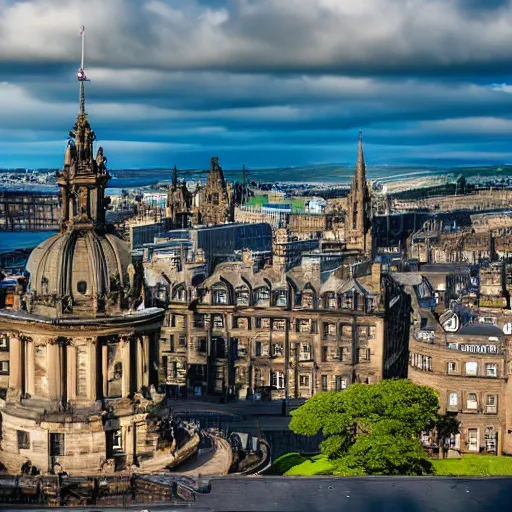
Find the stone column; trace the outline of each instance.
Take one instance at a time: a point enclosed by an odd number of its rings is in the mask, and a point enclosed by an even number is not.
[[[122,395],[125,399],[131,392],[130,385],[130,356],[131,358],[130,349],[130,342],[129,338],[123,338],[121,342],[122,358]]]
[[[68,400],[72,400],[76,399],[77,395],[77,348],[73,346],[69,345],[65,349],[67,352],[67,394]]]
[[[50,399],[57,400],[61,398],[61,366],[59,346],[55,340],[53,343],[47,343],[47,373]]]
[[[107,397],[108,393],[108,345],[104,343],[101,347],[102,378],[102,382],[103,398]]]
[[[87,374],[88,382],[87,387],[88,391],[87,395],[90,400],[95,401],[97,400],[97,373],[98,371],[96,361],[97,363],[97,342],[96,340],[92,342],[88,342],[87,348],[88,368]]]
[[[18,337],[14,337],[10,339],[9,362],[9,387],[15,388],[19,391],[21,391],[22,384],[21,379],[22,379],[21,356],[21,341]]]
[[[137,380],[137,387],[136,391],[140,391],[143,384],[143,358],[142,341],[139,337],[136,341],[136,348],[137,346],[136,355]]]
[[[35,392],[34,378],[35,376],[35,367],[34,342],[31,340],[26,342],[26,351],[25,362],[26,366],[25,373],[25,387],[26,391],[30,396],[34,396]]]
[[[149,388],[149,376],[150,372],[149,365],[150,364],[149,357],[149,336],[145,335],[142,339],[142,353],[143,361],[142,359],[143,377],[143,385]]]

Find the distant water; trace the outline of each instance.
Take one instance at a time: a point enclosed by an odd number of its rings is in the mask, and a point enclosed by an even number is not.
[[[18,249],[26,249],[35,247],[44,240],[55,234],[55,232],[49,231],[40,232],[24,231],[20,231],[18,232],[0,232],[0,252],[9,252]]]

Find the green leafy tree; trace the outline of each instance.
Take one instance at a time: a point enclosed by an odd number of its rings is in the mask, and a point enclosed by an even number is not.
[[[444,448],[448,441],[451,437],[453,435],[459,434],[460,430],[460,421],[458,421],[454,413],[447,413],[443,415],[441,414],[438,415],[436,423],[436,428],[438,440],[438,444],[441,449],[442,446],[444,452]]]
[[[345,391],[319,393],[293,412],[289,429],[298,434],[313,436],[322,431],[325,440],[321,443],[321,452],[332,460],[337,460],[341,472],[353,474],[426,474],[433,471],[419,440],[420,433],[436,425],[439,402],[436,392],[430,387],[417,385],[408,380],[386,380],[374,385],[354,384]]]

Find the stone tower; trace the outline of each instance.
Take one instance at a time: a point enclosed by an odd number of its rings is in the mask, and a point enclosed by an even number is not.
[[[366,180],[365,166],[362,137],[362,132],[359,132],[358,154],[355,175],[352,180],[352,184],[347,203],[347,215],[345,223],[345,234],[347,249],[354,249],[359,250],[365,255],[369,257],[373,257],[373,244],[371,215],[371,202],[368,187]]]
[[[171,218],[172,222],[175,227],[186,228],[189,224],[189,218],[191,215],[192,198],[185,182],[179,183],[178,178],[178,172],[176,166],[174,166],[172,184],[168,191],[167,198],[167,205],[168,211],[167,216]]]
[[[200,203],[199,207],[200,213],[200,222],[207,225],[222,224],[233,220],[232,191],[228,189],[221,166],[219,165],[217,156],[211,159],[211,165],[206,184],[201,191]]]
[[[0,310],[0,338],[8,340],[9,354],[8,385],[5,400],[0,401],[0,462],[12,473],[17,473],[28,460],[43,473],[69,472],[78,475],[121,470],[138,461],[144,466],[144,459],[154,465],[158,447],[158,435],[153,432],[146,408],[154,406],[149,388],[158,383],[157,364],[157,347],[164,310],[156,308],[144,308],[140,294],[142,275],[140,267],[132,264],[129,247],[105,221],[104,192],[109,178],[102,149],[93,157],[94,135],[85,112],[83,49],[82,45],[82,66],[78,73],[80,84],[80,101],[79,112],[66,150],[63,171],[58,173],[58,184],[63,202],[61,230],[40,244],[31,254],[27,263],[28,287],[21,304],[23,311]],[[169,465],[168,454],[160,467]]]

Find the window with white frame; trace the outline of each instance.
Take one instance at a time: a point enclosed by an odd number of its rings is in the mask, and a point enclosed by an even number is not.
[[[336,391],[339,391],[344,390],[347,388],[348,384],[348,379],[345,377],[340,376],[336,376],[335,381],[335,387]]]
[[[286,327],[286,320],[284,319],[274,319],[273,322],[273,329],[279,331],[284,331]]]
[[[465,365],[466,375],[471,376],[477,376],[478,370],[478,366],[477,362],[471,361],[469,361],[465,363]]]
[[[271,381],[270,385],[275,387],[278,389],[283,389],[284,387],[284,375],[282,372],[276,371],[272,371],[270,375],[271,379]]]
[[[477,394],[475,393],[468,393],[467,397],[466,408],[469,410],[476,410],[478,407]]]
[[[454,392],[450,392],[452,393],[449,393],[448,402],[448,406],[452,408],[457,407],[458,405],[458,393]]]
[[[489,363],[485,365],[486,372],[486,376],[489,377],[497,377],[497,364],[493,363]]]
[[[495,395],[486,395],[486,413],[491,414],[496,414],[497,412],[497,396]]]
[[[371,354],[370,353],[370,349],[366,348],[363,348],[359,349],[359,361],[362,362],[366,362],[370,361]]]
[[[448,362],[448,373],[456,373],[457,369],[457,363],[455,362]]]

